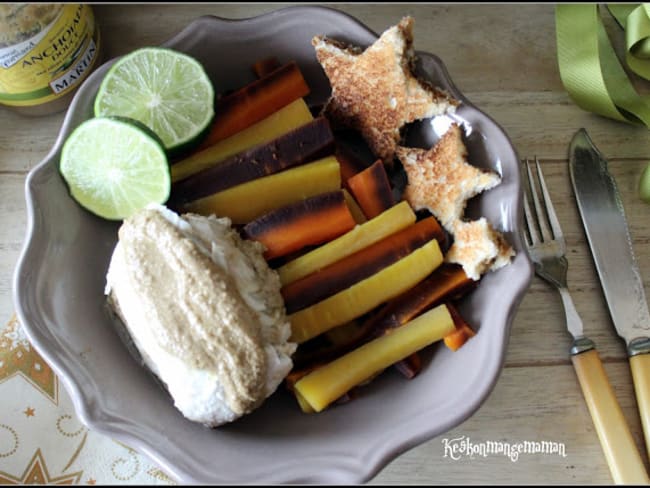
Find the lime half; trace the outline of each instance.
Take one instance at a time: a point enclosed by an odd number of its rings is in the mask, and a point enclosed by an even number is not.
[[[95,116],[117,115],[137,120],[145,124],[159,136],[168,151],[174,152],[199,140],[209,127],[214,115],[214,88],[202,65],[195,59],[185,54],[167,48],[147,47],[135,51],[118,60],[109,70],[102,82],[95,100],[94,109]]]
[[[67,183],[72,197],[82,206],[98,216],[112,220],[120,220],[128,217],[149,204],[162,204],[168,199],[171,186],[171,181],[169,165],[165,151],[157,137],[146,128],[126,121],[107,117],[91,118],[83,123],[74,130],[63,145],[60,162],[60,172]]]

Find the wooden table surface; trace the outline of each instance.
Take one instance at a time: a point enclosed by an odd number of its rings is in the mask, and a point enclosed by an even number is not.
[[[610,169],[620,187],[642,276],[650,281],[649,207],[637,198],[637,182],[650,157],[650,133],[645,129],[591,115],[573,104],[562,87],[556,60],[554,8],[551,4],[491,5],[337,4],[333,7],[350,13],[378,33],[394,24],[406,13],[415,16],[415,48],[437,54],[445,63],[455,84],[472,102],[494,118],[505,129],[520,156],[539,156],[567,239],[569,266],[568,282],[577,309],[600,352],[605,367],[643,457],[647,458],[624,344],[616,337],[592,262],[570,186],[567,163],[567,147],[574,132],[583,126],[610,161]],[[388,484],[474,484],[554,484],[577,483],[610,484],[612,480],[568,355],[570,343],[559,295],[539,278],[535,278],[514,320],[504,368],[492,393],[477,413],[456,428],[399,456],[370,482]],[[0,120],[0,315],[6,322],[12,314],[12,274],[23,242],[26,220],[23,186],[27,172],[45,156],[55,142],[64,114],[29,119],[1,109]],[[200,15],[210,14],[231,18],[249,17],[285,6],[278,4],[229,5],[207,4],[127,5],[95,5],[108,58],[120,55],[143,45],[159,45]],[[477,445],[491,440],[509,443],[551,441],[565,444],[567,455],[522,455],[515,461],[500,455],[453,460],[445,449],[445,441],[464,437]]]

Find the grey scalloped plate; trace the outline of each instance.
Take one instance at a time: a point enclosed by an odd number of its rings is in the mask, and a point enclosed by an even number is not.
[[[281,387],[261,408],[250,415],[222,428],[212,430],[185,420],[174,407],[169,397],[131,356],[117,334],[104,307],[104,280],[119,224],[101,220],[85,211],[70,198],[57,169],[62,143],[75,127],[92,115],[92,102],[102,79],[112,61],[99,68],[82,86],[69,108],[57,140],[49,154],[26,178],[28,225],[26,239],[13,280],[17,313],[31,342],[58,374],[73,400],[78,417],[87,427],[123,442],[149,456],[181,483],[219,484],[288,483],[350,484],[368,481],[398,455],[459,425],[476,411],[491,392],[501,372],[514,314],[532,278],[532,267],[521,241],[521,189],[517,155],[502,129],[456,90],[440,58],[420,52],[419,72],[464,102],[455,117],[465,125],[470,162],[499,171],[503,177],[501,185],[469,202],[468,217],[485,215],[513,245],[518,254],[510,265],[484,277],[478,288],[461,303],[461,313],[479,329],[477,335],[455,354],[437,344],[425,353],[423,373],[409,382],[390,369],[364,388],[359,398],[316,415],[303,414],[294,399]],[[245,20],[231,20],[208,16],[199,18],[164,45],[190,54],[202,62],[219,92],[252,81],[250,67],[255,60],[273,55],[283,61],[296,60],[313,90],[306,101],[321,104],[329,95],[329,85],[316,60],[310,39],[319,33],[367,47],[378,35],[347,14],[322,7],[292,7]],[[413,141],[430,145],[436,138],[435,123],[416,126]]]

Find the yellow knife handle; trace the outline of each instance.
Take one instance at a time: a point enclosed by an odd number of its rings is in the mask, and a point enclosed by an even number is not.
[[[642,423],[646,445],[646,449],[650,454],[650,353],[646,353],[636,354],[629,357],[630,364],[638,408],[639,413]]]
[[[615,484],[646,484],[650,482],[642,459],[596,350],[592,349],[571,356],[587,405],[591,415],[613,479]]]

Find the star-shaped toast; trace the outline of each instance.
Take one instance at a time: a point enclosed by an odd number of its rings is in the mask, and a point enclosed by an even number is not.
[[[468,163],[466,146],[463,142],[460,126],[454,122],[448,130],[435,145],[428,150],[417,148],[398,147],[396,153],[406,172],[408,180],[403,196],[415,210],[427,209],[436,217],[447,231],[454,233],[455,224],[462,218],[468,200],[482,192],[492,188],[500,183],[501,179],[499,175],[490,171],[485,171]]]
[[[467,276],[474,280],[479,280],[482,274],[498,269],[509,263],[514,254],[514,250],[506,241],[502,234],[495,230],[485,218],[481,216],[478,220],[466,222],[460,221],[455,224],[454,241],[445,257],[445,261],[461,265]]]
[[[323,36],[317,36],[312,39],[317,58],[330,82],[332,91],[323,113],[334,123],[359,131],[375,155],[388,165],[392,164],[396,148],[401,138],[400,130],[407,124],[419,120],[454,111],[459,102],[445,92],[413,74],[415,59],[413,47],[413,17],[404,17],[398,24],[385,31],[378,40],[366,49],[347,45]]]

